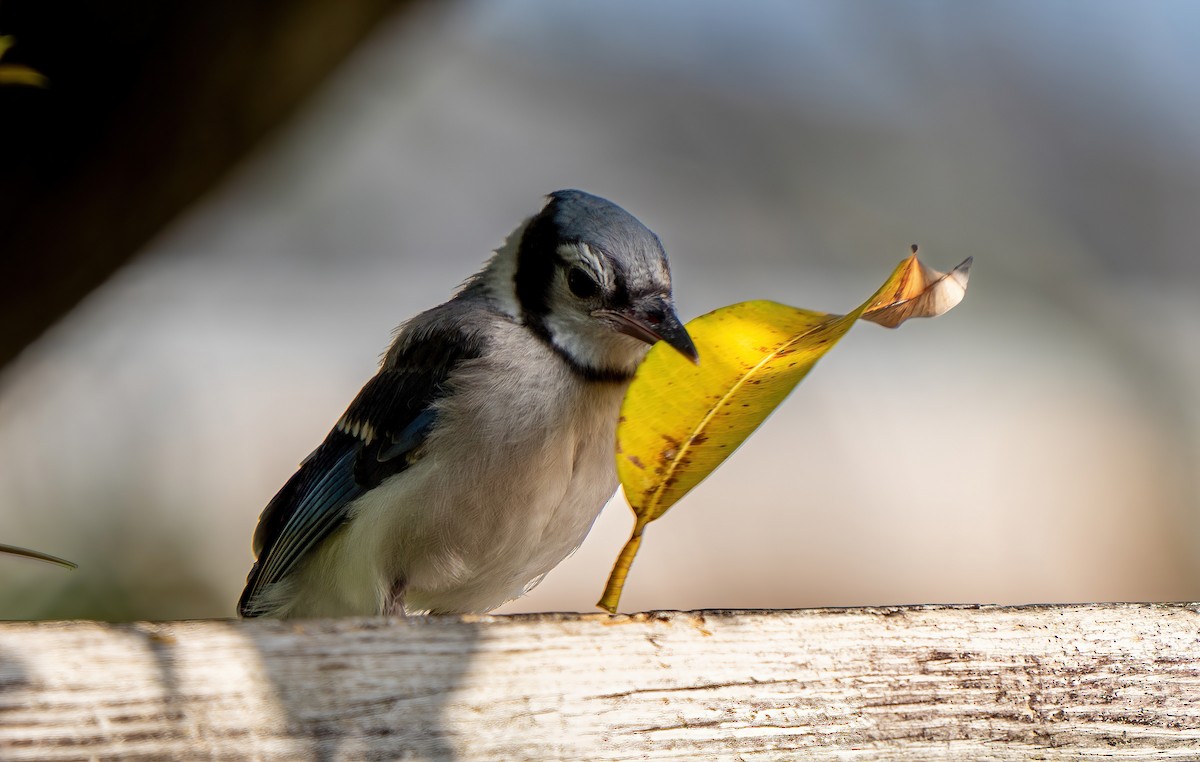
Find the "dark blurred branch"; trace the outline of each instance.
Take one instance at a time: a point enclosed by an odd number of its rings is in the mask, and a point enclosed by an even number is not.
[[[16,38],[5,62],[29,66],[49,77],[49,88],[0,87],[0,368],[137,252],[169,220],[210,187],[272,127],[284,119],[339,61],[402,0],[279,0],[172,3],[149,0],[116,3],[51,0],[0,0],[0,32]]]

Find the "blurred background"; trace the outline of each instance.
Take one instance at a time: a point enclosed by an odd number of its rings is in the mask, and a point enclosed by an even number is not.
[[[243,158],[140,248],[140,252],[0,371],[0,539],[77,560],[77,572],[0,556],[0,618],[157,618],[230,617],[252,559],[249,542],[259,512],[372,374],[398,322],[445,299],[553,189],[576,186],[616,200],[660,234],[671,257],[679,311],[686,319],[731,302],[764,297],[812,309],[847,311],[871,293],[916,241],[926,262],[943,270],[974,255],[970,293],[954,313],[892,331],[860,324],[732,459],[649,530],[623,597],[623,608],[784,607],[941,602],[1042,602],[1200,599],[1200,6],[1184,2],[796,2],[483,0],[401,5],[378,13],[359,44]],[[500,611],[592,610],[632,519],[618,494],[581,548],[531,594]],[[91,189],[110,219],[142,220],[147,192],[108,172]],[[219,57],[229,27],[188,55],[198,70]],[[40,256],[35,240],[0,253],[7,269]],[[269,93],[276,82],[256,68],[233,77]],[[144,145],[170,144],[172,124],[154,124]]]

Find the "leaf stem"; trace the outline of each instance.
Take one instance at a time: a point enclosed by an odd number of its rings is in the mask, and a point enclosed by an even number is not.
[[[636,520],[630,538],[622,549],[614,565],[609,577],[603,594],[597,606],[612,614],[616,614],[625,581],[640,545],[643,532],[648,522],[639,516]]]

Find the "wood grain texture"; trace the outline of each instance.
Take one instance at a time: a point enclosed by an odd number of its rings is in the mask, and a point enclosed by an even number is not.
[[[1200,759],[1200,605],[1119,604],[1027,607],[918,607],[756,612],[651,613],[630,616],[574,615],[314,621],[296,623],[212,621],[111,625],[88,622],[0,624],[0,758],[5,760],[158,759],[350,760],[403,758],[448,760],[785,759],[843,760]]]

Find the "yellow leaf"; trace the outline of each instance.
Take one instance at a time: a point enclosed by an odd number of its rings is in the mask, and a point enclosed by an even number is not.
[[[893,328],[908,318],[939,315],[958,304],[965,292],[970,259],[947,275],[926,267],[917,259],[915,246],[912,255],[903,261],[874,295],[846,316],[814,312],[768,301],[749,301],[721,308],[688,322],[687,329],[699,351],[700,365],[695,365],[661,342],[652,349],[638,371],[623,402],[617,434],[617,472],[635,516],[633,532],[615,564],[599,606],[615,613],[624,583],[646,526],[664,513],[719,466],[753,432],[861,316]]]

